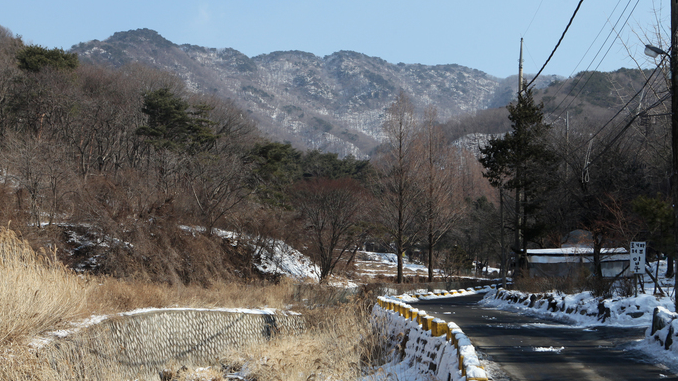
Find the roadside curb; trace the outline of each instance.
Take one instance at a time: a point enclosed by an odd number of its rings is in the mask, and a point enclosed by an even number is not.
[[[406,341],[408,349],[421,352],[416,354],[419,358],[428,357],[430,371],[434,371],[437,376],[450,380],[477,381],[489,381],[487,374],[481,365],[475,349],[470,340],[456,324],[429,316],[425,311],[417,309],[399,299],[409,295],[395,297],[378,297],[373,314],[379,309],[397,321],[389,322],[391,326],[398,326],[402,332],[394,332],[395,335],[403,335],[407,338],[411,335],[410,330],[415,329],[421,335],[440,342],[434,347],[438,353],[433,353],[429,350],[425,350],[426,346],[412,347],[410,340]],[[444,291],[414,294],[417,299],[426,300],[466,295],[483,292],[488,292],[497,286],[493,286],[471,288],[464,290]]]

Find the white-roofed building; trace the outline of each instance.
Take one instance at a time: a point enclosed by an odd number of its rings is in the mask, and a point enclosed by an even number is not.
[[[527,259],[530,277],[564,277],[575,274],[585,268],[593,274],[593,246],[590,242],[590,233],[578,230],[571,233],[569,238],[560,248],[532,249],[527,249]],[[613,278],[624,271],[623,276],[630,276],[630,271],[628,267],[630,259],[629,250],[623,247],[616,248],[602,248],[600,258],[603,277]]]

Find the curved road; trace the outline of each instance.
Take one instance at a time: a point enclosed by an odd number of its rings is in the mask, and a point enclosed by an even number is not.
[[[451,322],[455,322],[473,342],[480,356],[489,361],[486,368],[495,380],[677,380],[678,364],[669,364],[672,369],[654,363],[640,352],[628,348],[631,341],[645,337],[643,328],[586,327],[573,327],[557,322],[479,306],[477,303],[484,295],[472,295],[411,303],[413,307],[425,310],[429,315]]]

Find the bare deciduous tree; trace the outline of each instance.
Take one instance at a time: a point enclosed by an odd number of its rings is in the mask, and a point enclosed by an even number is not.
[[[423,160],[421,168],[418,172],[419,182],[423,188],[420,201],[422,212],[421,217],[426,233],[424,237],[427,248],[428,272],[429,283],[433,281],[434,255],[434,247],[461,217],[461,205],[458,194],[453,168],[455,164],[452,150],[445,140],[440,127],[436,124],[437,112],[435,108],[429,107],[425,112],[423,127],[418,140],[420,155]]]
[[[325,179],[321,178],[301,182],[296,185],[293,191],[294,204],[302,215],[305,222],[305,229],[309,236],[309,254],[319,264],[321,281],[325,281],[332,273],[337,264],[349,250],[357,244],[357,225],[361,218],[366,213],[367,199],[366,193],[356,180],[348,178],[336,179]]]
[[[66,191],[65,185],[72,175],[63,147],[55,147],[51,142],[28,135],[7,134],[0,155],[8,167],[8,171],[21,192],[25,192],[28,197],[28,208],[30,216],[30,223],[39,228],[43,221],[43,216],[47,215],[49,224],[53,223],[60,206],[60,202]]]
[[[249,193],[245,181],[248,171],[240,156],[230,152],[223,152],[216,154],[205,152],[188,158],[186,174],[189,191],[202,217],[210,236],[216,223],[237,205],[244,201]]]
[[[416,240],[418,227],[416,223],[417,211],[417,199],[421,193],[421,189],[417,183],[416,174],[419,162],[415,147],[415,139],[418,129],[413,104],[402,90],[387,111],[386,118],[383,124],[383,129],[385,134],[387,149],[376,161],[375,166],[379,177],[376,191],[381,204],[380,213],[381,221],[391,239],[395,241],[398,264],[397,283],[403,283],[403,260],[402,256],[407,246]]]

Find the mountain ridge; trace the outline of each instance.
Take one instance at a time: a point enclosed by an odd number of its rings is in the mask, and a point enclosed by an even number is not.
[[[255,119],[264,134],[275,140],[292,142],[297,148],[314,149],[365,158],[382,139],[381,125],[384,112],[401,88],[409,96],[417,109],[422,110],[429,105],[437,107],[440,121],[444,121],[492,107],[501,107],[507,104],[515,93],[507,82],[478,70],[455,64],[435,65],[392,63],[354,51],[344,50],[320,57],[311,53],[295,50],[273,52],[250,57],[232,48],[209,48],[188,44],[177,45],[150,29],[138,29],[125,32],[117,32],[104,41],[94,40],[76,45],[71,48],[85,62],[118,66],[133,62],[139,62],[175,73],[182,78],[190,90],[232,99]],[[546,76],[542,83],[546,86],[552,79]]]

